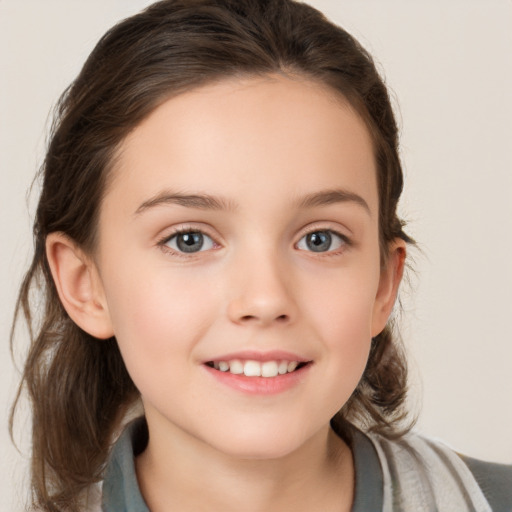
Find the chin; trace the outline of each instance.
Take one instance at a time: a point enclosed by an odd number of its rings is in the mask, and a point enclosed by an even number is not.
[[[230,457],[248,460],[267,460],[283,458],[292,454],[304,446],[307,442],[309,438],[304,435],[305,433],[292,432],[289,430],[281,430],[273,428],[255,428],[255,429],[240,431],[227,436],[224,434],[223,439],[211,440],[210,445]]]

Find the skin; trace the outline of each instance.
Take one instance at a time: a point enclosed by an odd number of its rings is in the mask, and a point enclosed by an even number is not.
[[[378,196],[372,142],[364,123],[343,99],[324,87],[302,79],[272,76],[222,81],[185,93],[163,103],[124,140],[100,213],[98,245],[93,255],[86,255],[61,233],[49,235],[46,250],[61,299],[74,322],[99,339],[115,335],[130,374],[141,393],[150,432],[149,446],[135,461],[141,490],[150,510],[280,510],[350,510],[354,486],[353,463],[349,447],[329,428],[329,421],[350,397],[364,371],[372,337],[382,331],[391,311],[403,270],[405,247],[400,240],[391,245],[386,267],[381,269],[378,230]],[[287,350],[312,362],[293,388],[273,395],[247,394],[223,385],[202,363],[239,350]],[[175,230],[201,231],[208,237],[201,251],[184,254],[177,250]],[[305,239],[308,232],[333,232],[333,244],[323,252],[312,251]],[[176,194],[214,196],[219,204],[213,205],[176,199]]]

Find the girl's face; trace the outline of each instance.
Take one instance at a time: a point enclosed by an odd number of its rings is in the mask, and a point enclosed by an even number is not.
[[[276,76],[221,81],[175,97],[160,105],[123,143],[100,213],[98,250],[95,259],[109,326],[117,339],[128,370],[141,393],[151,433],[151,443],[166,436],[202,444],[236,457],[278,457],[292,452],[326,431],[331,417],[343,406],[359,382],[367,361],[371,338],[383,329],[393,303],[403,261],[392,253],[387,271],[380,271],[376,170],[370,137],[364,123],[343,99],[318,84]]]

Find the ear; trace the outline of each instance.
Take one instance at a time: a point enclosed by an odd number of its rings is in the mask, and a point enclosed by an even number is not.
[[[392,243],[389,250],[389,254],[385,265],[381,270],[381,274],[374,307],[372,321],[372,337],[377,336],[385,327],[394,305],[404,270],[406,254],[406,243],[401,239],[396,238]]]
[[[78,247],[76,243],[63,233],[56,232],[48,235],[46,241],[46,253],[52,275],[61,303],[70,317],[78,326],[91,335],[97,338],[106,339],[114,335],[101,280],[96,266],[92,260]]]

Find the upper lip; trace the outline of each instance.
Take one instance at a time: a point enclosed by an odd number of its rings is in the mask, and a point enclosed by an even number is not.
[[[310,362],[312,360],[292,352],[283,350],[260,351],[254,350],[245,350],[242,351],[227,353],[204,360],[203,363],[218,361],[228,361],[237,359],[240,360],[249,360],[261,362],[272,361],[284,361]]]

